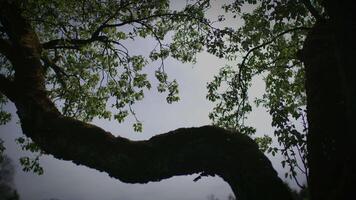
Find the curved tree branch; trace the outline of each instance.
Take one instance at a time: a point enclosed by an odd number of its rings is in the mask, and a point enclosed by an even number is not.
[[[45,111],[37,101],[26,101],[28,107],[15,101],[16,106],[22,109],[19,115],[24,133],[40,146],[44,151],[60,159],[70,160],[77,164],[81,164],[107,173],[111,176],[128,183],[146,183],[150,181],[157,181],[177,175],[184,175],[201,172],[210,175],[218,175],[229,183],[236,196],[240,199],[289,199],[289,194],[270,162],[258,148],[257,144],[247,136],[230,132],[220,128],[209,126],[194,128],[183,128],[153,137],[146,141],[133,141],[120,137],[116,137],[100,128],[77,120]]]

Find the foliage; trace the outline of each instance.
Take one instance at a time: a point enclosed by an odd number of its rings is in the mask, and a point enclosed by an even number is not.
[[[202,50],[203,34],[210,32],[211,27],[203,20],[204,10],[206,6],[202,3],[189,4],[182,11],[175,11],[169,10],[169,2],[164,0],[144,1],[139,0],[121,1],[112,0],[103,2],[94,0],[86,1],[71,1],[67,0],[47,1],[28,1],[22,5],[26,15],[31,21],[37,32],[45,50],[42,56],[43,61],[47,69],[47,85],[51,97],[62,110],[64,115],[74,117],[86,121],[90,121],[95,117],[109,119],[114,118],[120,123],[130,114],[136,115],[132,107],[134,103],[143,99],[145,91],[151,89],[153,83],[147,79],[149,75],[144,68],[151,62],[160,64],[153,72],[158,82],[157,91],[167,93],[167,102],[172,103],[178,100],[178,86],[176,80],[170,80],[165,72],[163,60],[170,56],[184,62],[190,62],[195,60],[195,54]],[[132,41],[145,38],[156,41],[156,45],[148,55],[131,55],[129,47]],[[142,124],[136,117],[136,122],[133,126],[135,131],[141,131]]]
[[[44,152],[41,151],[37,144],[33,142],[28,138],[22,137],[20,137],[16,139],[16,142],[20,145],[22,150],[24,151],[28,151],[34,153],[35,155],[34,157],[24,156],[20,158],[20,163],[22,167],[23,171],[29,172],[30,171],[36,174],[41,175],[42,175],[44,171],[39,162],[41,156]]]
[[[252,1],[236,1],[231,4],[224,4],[225,12],[242,21],[242,25],[230,33],[224,53],[225,57],[236,63],[224,66],[208,85],[208,99],[216,103],[214,110],[210,113],[210,117],[216,125],[239,131],[252,136],[255,132],[255,128],[245,125],[245,120],[254,107],[263,106],[268,110],[272,118],[272,125],[275,129],[274,133],[278,142],[278,146],[272,145],[271,137],[265,136],[255,138],[262,150],[272,154],[281,153],[285,159],[281,162],[283,167],[288,166],[290,170],[285,174],[296,181],[299,186],[303,187],[296,177],[297,173],[303,173],[308,176],[306,140],[307,127],[306,118],[306,95],[304,85],[304,68],[298,57],[298,52],[302,47],[307,31],[315,21],[304,4],[286,0]],[[249,97],[248,92],[255,77],[264,80],[265,86],[265,92],[262,97],[258,97],[254,100]],[[320,9],[320,1],[312,1],[315,7]],[[236,56],[239,52],[243,56]]]
[[[1,93],[0,95],[0,125],[1,125],[5,124],[11,120],[11,114],[7,112],[4,110],[4,106],[7,102],[7,100]]]

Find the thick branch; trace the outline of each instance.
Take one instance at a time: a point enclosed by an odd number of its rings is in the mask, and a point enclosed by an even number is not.
[[[223,129],[210,126],[195,128],[183,128],[164,134],[156,136],[146,141],[131,141],[127,139],[114,136],[98,127],[69,118],[53,115],[42,111],[38,104],[30,105],[31,111],[25,109],[20,116],[24,133],[31,138],[46,152],[60,159],[70,160],[77,164],[81,164],[98,170],[107,172],[110,176],[117,178],[124,182],[131,183],[145,183],[151,181],[157,181],[177,175],[184,175],[201,172],[210,175],[218,175],[228,182],[239,199],[289,199],[289,194],[282,182],[278,177],[270,162],[258,148],[254,141],[248,137],[237,133],[232,133]],[[25,107],[16,104],[20,109]]]

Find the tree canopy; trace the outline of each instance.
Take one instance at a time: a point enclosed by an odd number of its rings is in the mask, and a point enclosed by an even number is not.
[[[309,134],[306,112],[315,132],[321,123],[315,113],[326,109],[315,106],[318,98],[331,95],[324,89],[315,98],[311,92],[316,75],[305,67],[320,64],[321,60],[311,61],[310,56],[318,38],[316,34],[323,23],[339,36],[346,30],[333,28],[349,26],[350,21],[339,23],[344,16],[327,1],[292,0],[244,1],[223,2],[221,15],[214,21],[204,16],[212,3],[206,0],[188,1],[184,8],[177,10],[172,9],[168,0],[141,1],[137,0],[35,1],[30,0],[20,1],[1,0],[0,29],[0,123],[6,123],[11,116],[2,109],[9,99],[16,105],[24,134],[33,141],[21,137],[17,141],[27,150],[40,151],[100,170],[107,171],[110,175],[127,182],[143,182],[159,180],[175,175],[202,172],[206,175],[217,174],[229,183],[239,199],[256,199],[260,197],[254,190],[264,191],[265,198],[288,199],[290,195],[267,159],[259,149],[272,153],[280,153],[285,157],[281,165],[290,167],[287,175],[303,187],[296,177],[296,173],[304,173],[309,178],[309,163],[315,154],[309,155],[307,150],[313,146],[318,150],[320,136],[313,140],[307,139]],[[165,93],[167,102],[172,103],[179,100],[178,84],[176,80],[171,80],[165,70],[164,60],[171,57],[182,62],[195,62],[197,53],[204,50],[229,61],[207,86],[208,90],[207,98],[217,104],[209,116],[215,125],[224,128],[229,131],[211,126],[198,128],[181,129],[140,142],[132,142],[120,137],[115,137],[100,128],[87,123],[95,118],[114,119],[121,123],[130,114],[137,118],[132,129],[142,132],[143,126],[133,107],[135,102],[143,100],[145,93],[154,87],[160,92]],[[272,123],[279,146],[271,146],[271,136],[249,139],[255,132],[254,128],[243,123],[254,104],[266,107],[272,118]],[[145,55],[132,55],[127,45],[141,38],[147,38],[157,43],[155,47]],[[266,87],[263,97],[250,99],[248,93],[254,77],[263,78]],[[348,87],[350,78],[346,76],[340,84],[347,92],[340,94],[345,102],[351,102],[354,97],[354,87]],[[27,170],[42,171],[35,161],[25,157],[21,162]],[[224,27],[219,24],[227,18],[234,18],[243,25],[237,27]],[[350,103],[345,103],[345,110],[352,109],[345,119],[349,120],[354,110]],[[146,165],[149,170],[133,171],[135,165]],[[147,64],[152,62],[158,65],[153,69],[146,69]],[[210,165],[212,161],[221,164],[226,168]],[[177,156],[176,160],[169,157],[167,152]],[[335,137],[326,140],[331,146]],[[330,105],[336,107],[335,102],[330,100]],[[166,152],[161,152],[168,147],[173,148]],[[342,9],[346,9],[348,4],[344,3]],[[148,162],[147,157],[155,158]]]

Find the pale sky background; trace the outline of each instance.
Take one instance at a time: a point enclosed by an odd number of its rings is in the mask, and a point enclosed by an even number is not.
[[[16,166],[15,184],[22,200],[42,200],[52,198],[63,200],[142,200],[206,200],[208,195],[213,194],[221,200],[227,199],[228,195],[232,193],[231,189],[228,184],[218,177],[205,177],[194,183],[193,180],[197,175],[175,177],[159,182],[144,184],[126,184],[108,176],[107,173],[101,172],[82,166],[77,166],[71,162],[54,159],[51,155],[42,156],[40,162],[44,170],[44,175],[39,176],[32,173],[23,172],[17,158],[29,154],[20,150],[19,146],[13,140],[23,135],[20,128],[13,104],[8,104],[6,109],[14,113],[12,121],[4,126],[0,126],[0,137],[5,140],[6,154],[13,159]],[[145,99],[134,106],[135,111],[144,124],[144,133],[134,133],[132,127],[133,118],[129,118],[125,123],[119,124],[115,121],[95,120],[95,124],[114,134],[134,140],[148,139],[154,135],[167,132],[182,127],[203,126],[211,123],[208,116],[214,105],[205,98],[207,92],[206,85],[224,64],[226,61],[203,52],[199,54],[196,64],[183,64],[168,58],[165,64],[168,77],[178,79],[181,101],[168,105],[165,100],[165,95],[157,93],[154,87],[145,95]],[[251,114],[246,122],[257,128],[257,135],[269,134],[273,136],[273,130],[270,124],[272,120],[264,108],[257,108]],[[130,45],[130,49],[133,54],[147,53],[154,44],[148,40],[139,40]],[[256,78],[250,92],[251,98],[262,95],[264,88],[263,80]],[[269,156],[275,168],[283,178],[284,171],[281,167],[280,158]],[[210,17],[216,17],[219,13],[217,9],[213,9],[208,13]],[[178,7],[184,4],[185,0],[172,2]],[[231,27],[236,27],[236,21],[227,21]],[[156,65],[150,65],[151,70]]]

